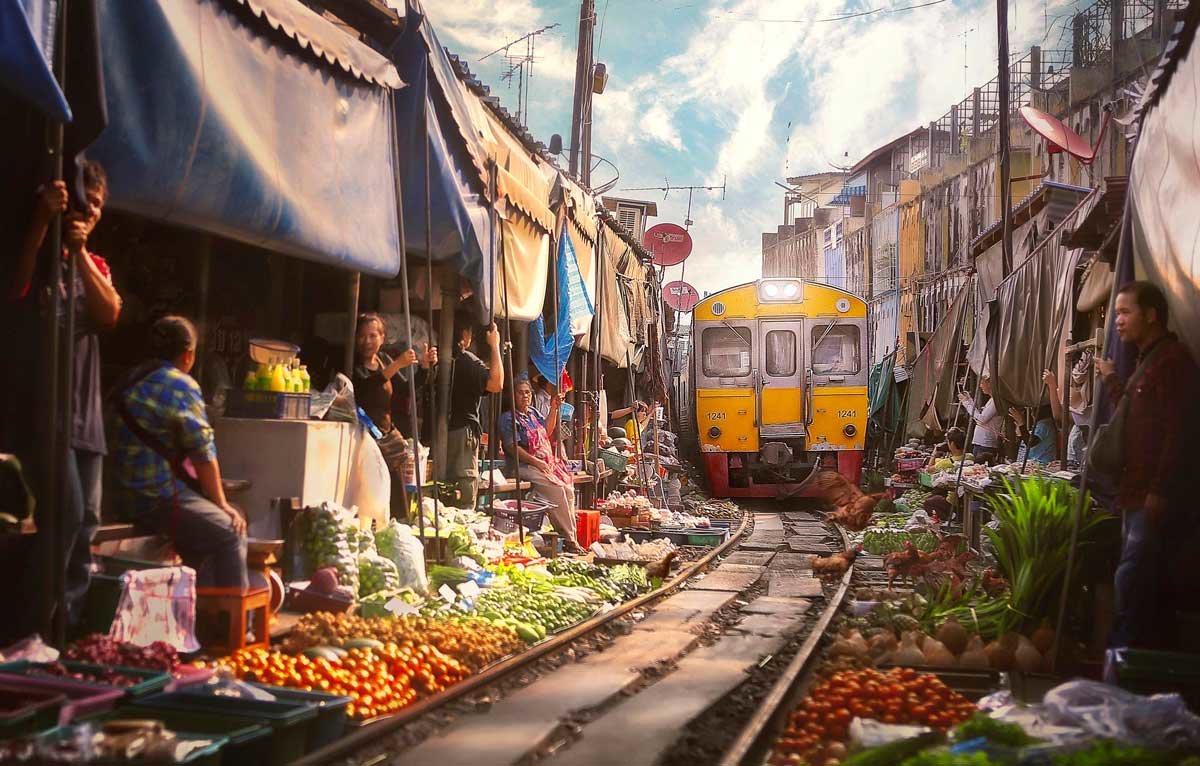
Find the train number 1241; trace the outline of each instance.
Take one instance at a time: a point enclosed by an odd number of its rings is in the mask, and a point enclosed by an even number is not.
[[[856,410],[838,410],[838,418],[852,418],[856,417]]]
[[[726,419],[726,413],[722,412],[709,412],[709,419],[712,421],[722,420]]]

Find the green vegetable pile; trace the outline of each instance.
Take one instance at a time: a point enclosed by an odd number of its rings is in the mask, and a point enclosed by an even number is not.
[[[901,529],[873,527],[866,530],[863,534],[861,543],[865,552],[876,555],[882,555],[903,550],[906,543],[910,542],[919,550],[923,552],[929,552],[937,548],[938,540],[934,534],[926,532],[918,532],[910,533]]]
[[[354,525],[354,519],[350,512],[335,505],[323,504],[319,507],[310,509],[297,520],[302,525],[300,534],[307,573],[310,577],[316,570],[325,567],[333,567],[337,570],[339,583],[352,589],[356,594],[359,590],[358,551],[358,532]]]
[[[504,588],[491,588],[483,592],[476,601],[475,610],[480,616],[490,620],[509,618],[542,628],[548,633],[562,630],[589,617],[595,611],[592,606],[560,597],[552,593],[541,593],[515,586]]]
[[[400,577],[398,568],[392,560],[376,554],[372,552],[360,554],[358,559],[359,581],[359,589],[358,594],[360,598],[385,590],[398,590],[400,585]]]
[[[1152,750],[1140,747],[1124,745],[1110,740],[1100,740],[1084,749],[1065,754],[1056,755],[1051,762],[1056,766],[1178,766],[1187,762],[1178,755],[1163,751]]]
[[[987,739],[991,743],[1007,747],[1019,748],[1032,744],[1038,740],[1031,737],[1018,725],[999,721],[983,713],[978,713],[954,729],[952,736],[955,741],[961,742],[982,737]]]

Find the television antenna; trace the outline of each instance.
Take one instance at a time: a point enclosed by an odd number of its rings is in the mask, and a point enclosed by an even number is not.
[[[509,68],[501,75],[500,80],[509,82],[510,90],[515,77],[517,83],[517,106],[515,118],[518,123],[528,126],[529,96],[535,60],[535,42],[537,37],[559,26],[555,23],[530,32],[481,57],[478,61],[482,62],[498,53],[502,53]],[[510,53],[511,49],[520,45],[524,43],[524,53]]]
[[[621,191],[662,191],[666,200],[671,191],[688,191],[688,204],[684,224],[684,229],[689,229],[694,222],[691,218],[693,195],[695,191],[721,191],[721,200],[725,200],[726,188],[726,179],[724,175],[720,186],[688,185],[672,185],[669,180],[665,178],[665,185],[661,187],[627,187]]]

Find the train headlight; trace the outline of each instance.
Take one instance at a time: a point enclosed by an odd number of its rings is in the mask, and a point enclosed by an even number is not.
[[[852,438],[856,435],[857,431],[856,425],[849,424],[844,427],[843,431],[844,435],[848,438]]]
[[[713,426],[708,429],[708,434],[709,438],[714,440],[719,438],[721,434],[720,428],[716,426]]]
[[[846,298],[839,298],[835,305],[836,310],[840,313],[845,313],[849,311],[851,306],[850,301]]]
[[[759,299],[764,302],[780,302],[784,301],[793,302],[802,300],[802,288],[800,280],[790,279],[765,279],[760,281],[758,289]]]

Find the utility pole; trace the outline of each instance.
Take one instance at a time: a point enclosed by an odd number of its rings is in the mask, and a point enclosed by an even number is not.
[[[591,137],[592,80],[593,58],[593,35],[595,18],[594,0],[582,0],[581,4],[577,51],[577,64],[570,139],[569,172],[586,186],[590,186],[591,155],[590,151]]]
[[[996,0],[997,23],[999,109],[998,115],[1000,195],[1002,231],[1002,270],[1004,275],[1010,274],[1013,265],[1011,207],[1012,205],[1011,190],[1010,139],[1009,119],[1010,115],[1010,75],[1008,29],[1008,0]]]

